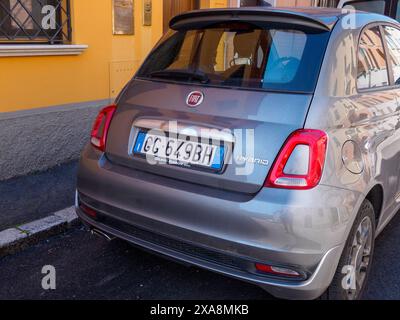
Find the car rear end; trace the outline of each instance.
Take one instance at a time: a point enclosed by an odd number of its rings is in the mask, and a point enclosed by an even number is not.
[[[286,298],[316,299],[327,288],[336,268],[345,238],[346,222],[340,218],[352,211],[357,199],[346,191],[319,184],[322,176],[329,137],[325,132],[304,127],[330,34],[330,28],[317,21],[294,14],[286,16],[285,23],[278,22],[286,15],[258,13],[250,11],[236,11],[233,19],[228,11],[210,11],[179,17],[171,22],[172,30],[163,38],[113,105],[101,112],[93,128],[91,141],[82,153],[78,178],[77,199],[77,213],[90,227],[169,257],[257,284],[276,296]]]

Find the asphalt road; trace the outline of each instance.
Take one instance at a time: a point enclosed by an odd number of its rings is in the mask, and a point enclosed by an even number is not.
[[[75,191],[78,161],[74,161],[69,163],[63,164],[49,169],[49,170],[0,182],[0,231],[18,225],[29,222],[48,216],[49,214],[73,205]]]
[[[91,235],[82,228],[76,228],[62,235],[51,238],[15,255],[0,259],[0,299],[178,299],[232,299],[236,300],[251,299],[273,299],[266,292],[254,286],[206,271],[181,265],[142,251],[118,240],[110,243]],[[377,241],[375,261],[366,299],[400,299],[400,262],[398,258],[400,251],[400,214],[391,223]],[[53,265],[57,273],[57,290],[46,291],[41,288],[41,270],[44,265]]]

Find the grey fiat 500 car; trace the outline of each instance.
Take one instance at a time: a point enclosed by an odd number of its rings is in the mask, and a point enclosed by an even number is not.
[[[374,253],[374,240],[400,207],[400,87],[400,26],[388,17],[358,12],[349,15],[336,9],[297,9],[238,8],[192,11],[171,19],[169,32],[163,37],[113,104],[101,111],[93,127],[90,141],[81,156],[76,199],[76,210],[81,219],[96,233],[111,239],[116,237],[162,255],[258,285],[276,297],[291,299],[314,299],[322,296],[332,299],[359,299],[365,289]]]

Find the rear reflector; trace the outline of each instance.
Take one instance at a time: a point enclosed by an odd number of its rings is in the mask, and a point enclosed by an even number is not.
[[[105,150],[107,136],[109,127],[111,123],[112,118],[116,110],[116,105],[111,105],[101,110],[96,119],[93,126],[91,133],[91,144],[98,149],[104,152]]]
[[[272,266],[258,263],[256,263],[255,266],[257,270],[257,271],[268,274],[279,276],[294,278],[299,278],[303,276],[299,273],[293,270],[285,268]]]
[[[311,189],[318,185],[321,179],[324,165],[328,138],[325,132],[318,130],[302,129],[296,131],[289,136],[278,156],[269,174],[264,186],[267,187],[293,189]]]
[[[87,215],[92,218],[97,219],[98,215],[97,217],[97,211],[93,210],[95,209],[90,208],[83,204],[81,204],[80,207],[81,210]]]

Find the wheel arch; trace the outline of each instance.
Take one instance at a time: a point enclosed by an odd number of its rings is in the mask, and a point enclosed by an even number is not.
[[[384,197],[384,193],[383,188],[380,184],[376,184],[368,193],[366,197],[366,199],[370,201],[374,208],[376,220],[376,225],[377,227],[381,216],[381,215],[383,207]]]

